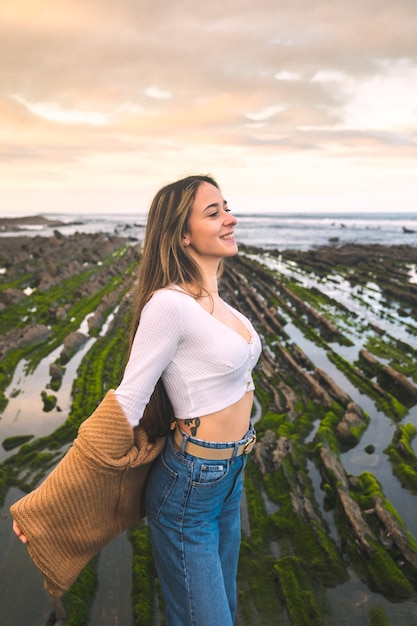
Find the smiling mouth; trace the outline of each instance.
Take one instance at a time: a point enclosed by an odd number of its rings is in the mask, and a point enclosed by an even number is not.
[[[233,233],[229,233],[219,237],[223,240],[232,240],[234,239],[234,235]]]

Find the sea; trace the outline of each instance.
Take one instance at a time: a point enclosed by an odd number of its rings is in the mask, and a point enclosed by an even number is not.
[[[417,210],[416,213],[387,212],[375,213],[279,213],[274,212],[235,214],[238,220],[235,232],[238,243],[269,249],[293,249],[306,250],[326,245],[340,246],[346,244],[355,244],[406,245],[417,246]],[[16,231],[0,230],[0,236],[27,235],[38,235],[50,236],[56,229],[66,236],[78,231],[87,233],[100,232],[114,233],[142,241],[145,233],[146,213],[110,215],[106,214],[65,214],[55,213],[42,215],[51,220],[60,220],[63,224],[56,227],[37,225],[23,225]]]

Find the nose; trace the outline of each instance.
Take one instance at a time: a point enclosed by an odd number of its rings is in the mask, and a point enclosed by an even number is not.
[[[234,226],[236,225],[238,220],[237,219],[232,213],[226,212],[225,214],[225,218],[224,223],[228,225],[232,225]]]

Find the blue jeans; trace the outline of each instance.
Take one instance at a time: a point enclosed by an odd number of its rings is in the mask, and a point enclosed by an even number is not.
[[[156,567],[166,606],[166,626],[233,626],[236,610],[236,578],[240,545],[240,502],[242,490],[242,473],[247,461],[247,455],[235,456],[236,448],[249,440],[255,431],[250,423],[248,432],[242,441],[231,443],[211,443],[184,435],[180,451],[174,448],[172,434],[168,438],[166,446],[151,468],[146,489],[146,511],[151,534]],[[234,456],[229,460],[206,460],[183,452],[187,440],[207,448],[235,448]]]

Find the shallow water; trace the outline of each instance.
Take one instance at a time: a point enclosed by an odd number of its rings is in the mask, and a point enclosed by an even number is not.
[[[12,529],[12,523],[9,508],[15,501],[24,495],[21,491],[15,488],[10,488],[0,515],[0,553],[2,557],[0,561],[0,623],[4,626],[44,626],[53,609],[51,600],[43,588],[43,579],[40,573],[33,564],[28,554],[27,548],[18,540]]]
[[[51,379],[49,372],[49,366],[57,360],[63,347],[60,346],[43,359],[34,371],[28,371],[28,363],[23,360],[18,363],[11,382],[5,392],[9,402],[0,417],[0,443],[9,436],[32,435],[36,437],[47,435],[55,431],[60,425],[64,423],[70,411],[72,386],[78,367],[97,338],[89,338],[85,343],[72,357],[65,367],[61,386],[58,391],[47,390]],[[41,394],[42,389],[57,396],[57,405],[52,411],[44,412]],[[117,307],[108,317],[98,336],[104,336],[117,311]],[[7,451],[0,445],[0,463],[15,452],[15,450]],[[88,314],[77,330],[87,335],[88,331]]]
[[[133,612],[131,602],[132,574],[132,546],[124,532],[101,551],[99,558],[98,570],[99,584],[90,613],[88,626],[131,626],[133,622]]]
[[[379,286],[369,281],[365,287],[351,284],[346,278],[335,275],[324,277],[319,277],[314,274],[301,271],[293,262],[284,260],[281,256],[275,257],[264,254],[253,254],[247,256],[264,264],[271,269],[298,281],[307,289],[316,289],[350,311],[351,315],[356,316],[355,325],[344,328],[345,335],[355,342],[364,344],[363,332],[368,332],[372,334],[371,325],[375,324],[394,339],[403,341],[413,348],[417,348],[417,323],[415,318],[400,316],[395,303],[389,303],[383,298]],[[339,353],[344,350],[345,346],[338,346]]]
[[[368,613],[371,608],[376,605],[382,605],[391,626],[415,626],[417,623],[417,604],[413,602],[404,602],[400,604],[393,604],[388,602],[382,595],[370,593],[368,588],[362,584],[353,571],[349,571],[351,580],[333,589],[328,589],[327,594],[328,600],[331,606],[334,617],[326,620],[326,626],[365,626],[369,623]]]
[[[412,533],[417,537],[417,517],[415,513],[417,509],[417,497],[402,487],[397,478],[393,475],[390,463],[383,451],[392,439],[395,427],[394,423],[375,407],[374,401],[359,391],[327,357],[326,352],[308,339],[292,324],[288,323],[285,327],[291,338],[313,362],[316,366],[327,372],[333,379],[371,418],[369,426],[362,436],[360,443],[351,450],[341,454],[342,464],[346,472],[356,476],[366,471],[371,471],[382,485],[386,496],[397,510]],[[412,421],[417,427],[417,406],[413,406],[409,411],[403,422]],[[375,450],[371,455],[364,450],[369,445],[373,445]]]
[[[46,389],[50,382],[49,365],[55,361],[61,351],[61,347],[43,359],[36,369],[32,372],[27,373],[27,363],[23,361],[19,362],[11,382],[5,393],[8,403],[0,418],[0,443],[8,437],[20,435],[33,435],[37,438],[54,432],[66,419],[70,410],[72,385],[77,369],[83,358],[90,348],[95,339],[89,339],[67,364],[65,372],[60,389],[56,392]],[[51,411],[45,413],[41,396],[41,390],[45,390],[57,397],[57,406]],[[0,445],[0,461],[15,453],[15,449],[7,452]]]

